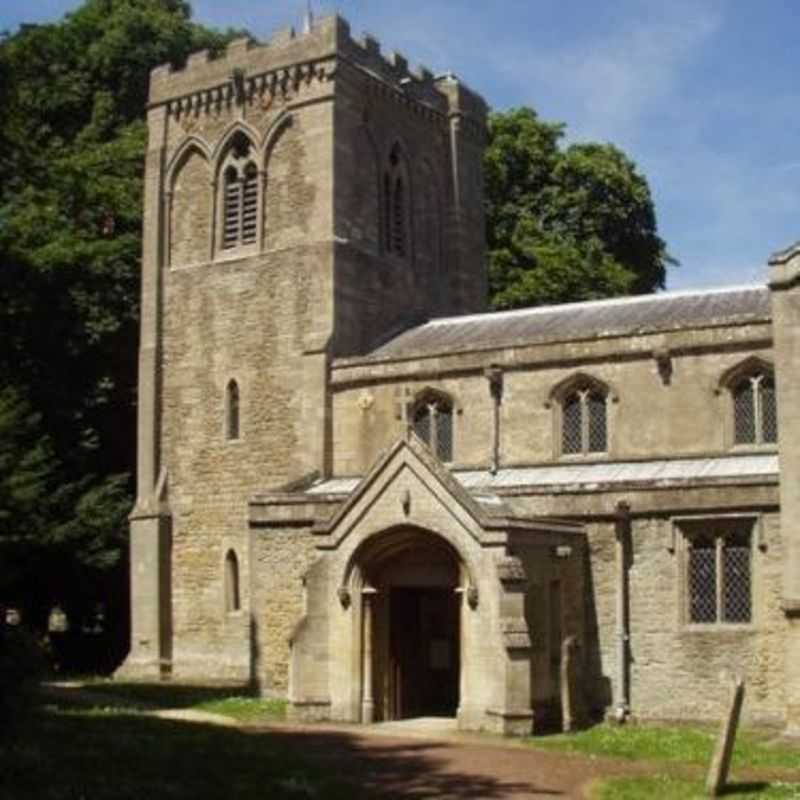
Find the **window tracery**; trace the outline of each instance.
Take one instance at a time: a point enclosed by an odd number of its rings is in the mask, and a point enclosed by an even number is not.
[[[412,418],[413,428],[417,436],[426,443],[442,462],[453,462],[453,408],[451,400],[443,395],[426,394],[414,406]]]
[[[257,240],[259,204],[260,200],[258,170],[253,154],[253,147],[249,139],[242,132],[237,132],[222,165],[221,228],[220,247],[222,251],[230,251],[243,246],[255,244]]]
[[[574,383],[561,394],[561,419],[560,442],[562,455],[582,455],[606,452],[608,435],[607,410],[607,391],[601,385],[585,380]]]
[[[771,444],[777,442],[777,419],[774,381],[771,375],[761,371],[740,378],[731,388],[733,403],[734,427],[734,444]]]

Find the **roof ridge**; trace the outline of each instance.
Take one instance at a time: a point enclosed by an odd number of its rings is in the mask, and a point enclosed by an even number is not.
[[[465,315],[434,318],[423,324],[409,330],[418,330],[418,328],[487,319],[501,319],[511,317],[520,317],[571,310],[581,307],[603,307],[651,302],[663,302],[682,298],[747,291],[768,290],[767,284],[756,283],[694,290],[667,291],[662,293],[592,300],[502,311],[487,312]]]

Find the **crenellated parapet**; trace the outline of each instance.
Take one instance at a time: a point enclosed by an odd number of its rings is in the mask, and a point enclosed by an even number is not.
[[[436,76],[425,66],[410,67],[407,58],[398,52],[383,53],[377,39],[367,33],[358,39],[351,36],[349,24],[338,15],[317,20],[308,32],[297,33],[291,28],[277,32],[267,42],[257,42],[247,36],[233,40],[221,54],[215,56],[206,50],[192,54],[180,70],[165,64],[151,71],[150,108],[166,105],[170,116],[182,122],[182,127],[192,129],[192,119],[207,114],[220,114],[238,105],[268,108],[275,103],[285,103],[298,97],[306,87],[331,83],[337,74],[353,70],[363,80],[367,94],[405,106],[410,112],[438,123],[453,115],[464,121],[464,132],[481,139],[485,134],[486,102],[451,74]]]

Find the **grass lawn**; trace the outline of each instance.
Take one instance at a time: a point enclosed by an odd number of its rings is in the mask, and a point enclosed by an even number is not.
[[[246,688],[193,686],[166,683],[160,684],[126,683],[111,681],[94,680],[84,682],[84,688],[94,696],[108,697],[109,707],[132,709],[188,709],[220,714],[231,717],[242,723],[264,723],[284,720],[286,715],[286,700],[254,697]]]
[[[647,760],[707,765],[710,759],[716,742],[718,730],[694,726],[670,726],[638,724],[622,725],[602,724],[581,732],[541,737],[527,740],[531,746],[541,749],[564,751],[626,759]],[[800,746],[776,743],[767,734],[750,730],[740,730],[735,743],[732,768],[797,769],[800,781]]]
[[[592,800],[704,800],[709,796],[705,793],[703,781],[693,781],[661,775],[648,778],[610,778],[598,783],[591,794]],[[724,796],[745,800],[751,798],[761,800],[800,800],[800,785],[778,782],[733,783],[726,791]]]
[[[678,798],[705,798],[703,779],[691,780],[670,775],[669,765],[690,766],[699,775],[704,775],[716,742],[717,730],[695,726],[617,725],[605,724],[572,734],[561,734],[529,740],[530,746],[545,750],[561,751],[623,759],[662,762],[664,769],[654,776],[606,779],[596,785],[593,800],[663,800]],[[738,733],[733,756],[730,787],[726,795],[739,798],[793,798],[800,800],[800,747],[773,742],[766,733],[744,730]],[[736,770],[774,770],[787,780],[737,782]]]

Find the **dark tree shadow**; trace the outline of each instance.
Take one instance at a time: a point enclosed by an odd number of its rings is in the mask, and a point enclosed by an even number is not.
[[[190,685],[192,684],[121,682],[94,682],[83,685],[77,692],[74,688],[64,688],[52,684],[43,686],[42,693],[52,703],[57,704],[88,706],[98,705],[101,700],[110,708],[138,708],[151,710],[188,708],[203,702],[220,699],[233,695],[242,696],[254,696],[254,689],[249,683],[217,685]]]
[[[551,788],[459,771],[447,757],[448,744],[439,742],[398,740],[339,731],[283,728],[239,729],[160,719],[136,713],[44,709],[35,714],[18,734],[14,747],[0,749],[0,800],[78,800],[123,800],[145,798],[176,800],[292,798],[318,798],[329,800],[371,798],[503,798],[515,793],[559,796],[563,793]]]
[[[739,794],[753,794],[763,792],[769,789],[770,783],[762,781],[752,782],[728,783],[721,791],[721,796],[735,796]]]

